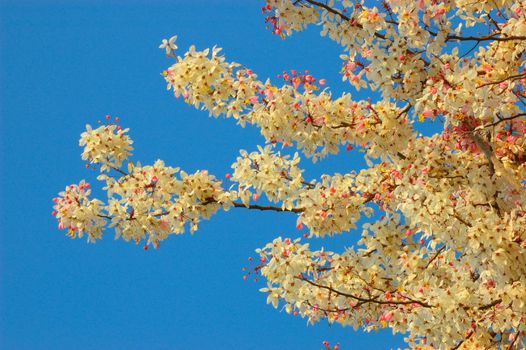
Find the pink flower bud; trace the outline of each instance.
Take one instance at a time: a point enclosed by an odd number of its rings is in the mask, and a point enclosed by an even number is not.
[[[422,116],[426,118],[428,118],[434,115],[434,112],[431,110],[424,110],[426,111],[422,112]]]
[[[439,17],[438,18],[442,17],[445,13],[446,12],[445,8],[442,7],[438,9],[435,13],[435,17]]]

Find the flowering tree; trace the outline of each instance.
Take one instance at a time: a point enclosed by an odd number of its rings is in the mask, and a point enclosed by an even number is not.
[[[516,349],[525,347],[526,317],[526,103],[526,1],[394,0],[373,4],[369,1],[268,0],[262,9],[272,33],[285,37],[312,24],[320,24],[322,34],[342,45],[342,77],[356,89],[379,91],[366,100],[354,100],[349,92],[336,97],[322,87],[326,82],[296,71],[284,72],[281,87],[259,79],[251,69],[226,61],[217,47],[198,51],[192,46],[184,56],[176,56],[175,36],[160,45],[176,62],[162,73],[174,95],[216,117],[235,118],[239,125],[254,124],[260,129],[268,144],[251,153],[242,150],[225,182],[203,170],[190,174],[159,161],[147,166],[131,160],[132,140],[114,119],[81,134],[82,157],[90,166],[99,168],[107,200],[90,199],[90,185],[84,181],[69,186],[54,199],[56,219],[72,238],[86,235],[91,243],[102,237],[105,227],[113,228],[117,237],[155,247],[170,235],[196,231],[201,219],[207,219],[220,209],[240,208],[296,213],[298,228],[309,227],[307,238],[333,235],[356,228],[356,222],[366,216],[358,247],[338,252],[310,249],[308,243],[279,237],[261,249],[255,270],[267,279],[267,302],[314,322],[323,320],[368,330],[389,327],[395,332],[406,333],[408,346],[421,349]],[[314,161],[353,146],[363,152],[368,167],[355,173],[326,175],[312,180],[303,178],[299,153],[286,157],[276,149],[275,144],[292,145]],[[440,120],[443,130],[431,136],[422,136],[412,126],[430,120]]]

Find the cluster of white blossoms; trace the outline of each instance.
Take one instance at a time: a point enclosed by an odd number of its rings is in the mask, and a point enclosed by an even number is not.
[[[337,69],[353,88],[378,91],[377,99],[355,100],[349,92],[336,97],[309,73],[284,72],[282,86],[260,80],[251,69],[226,60],[217,47],[199,51],[193,46],[182,56],[176,56],[175,36],[160,45],[176,62],[163,72],[168,89],[187,103],[208,111],[211,116],[233,118],[242,126],[252,124],[259,128],[267,143],[254,152],[242,151],[227,175],[230,187],[205,171],[189,174],[158,161],[150,167],[130,162],[131,140],[124,129],[110,124],[82,133],[83,159],[100,166],[108,201],[89,200],[89,184],[70,185],[54,201],[59,226],[74,237],[87,234],[90,241],[101,237],[104,226],[113,227],[118,237],[155,246],[170,235],[197,230],[199,222],[221,209],[240,208],[294,213],[297,217],[296,228],[308,230],[304,237],[328,236],[356,229],[357,221],[368,217],[357,246],[334,252],[310,249],[310,244],[280,237],[257,251],[260,256],[255,271],[267,279],[267,301],[313,323],[324,320],[367,330],[389,327],[396,333],[405,333],[408,346],[415,349],[518,349],[526,347],[526,62],[526,1],[403,0],[367,1],[267,0],[262,9],[271,32],[284,38],[317,23],[322,33],[342,46],[342,66]],[[314,161],[346,149],[360,148],[369,167],[345,174],[327,174],[318,179],[304,179],[298,152],[291,157],[276,151],[276,145],[293,146]],[[436,135],[424,136],[413,129],[418,123],[432,122],[443,127]]]
[[[218,55],[220,49],[214,48],[211,53],[209,49],[198,52],[192,47],[183,57],[176,57],[177,62],[163,73],[167,82],[168,89],[173,89],[175,97],[183,96],[186,102],[207,110],[215,117],[223,114],[227,117],[233,117],[243,126],[247,123],[253,124],[260,128],[262,135],[271,143],[295,144],[298,149],[302,149],[307,156],[314,156],[315,160],[330,153],[338,153],[340,144],[371,145],[370,152],[372,156],[379,156],[375,150],[379,147],[392,152],[406,147],[409,138],[413,136],[411,123],[404,115],[406,110],[386,101],[382,101],[374,104],[368,101],[353,101],[350,94],[344,94],[333,101],[329,90],[316,94],[317,85],[305,83],[303,91],[291,83],[278,88],[268,81],[264,83],[258,80],[256,75],[249,69],[241,68],[239,64],[225,62],[224,57]]]
[[[94,199],[90,200],[89,196],[91,193],[90,184],[82,180],[78,185],[73,184],[66,187],[65,191],[59,193],[59,197],[54,198],[53,201],[55,204],[53,214],[58,219],[58,228],[68,230],[67,235],[71,237],[82,237],[85,233],[91,243],[102,236],[102,228],[106,225],[106,221],[100,216],[103,209],[103,204],[100,200]]]
[[[243,189],[248,190],[252,187],[256,192],[256,199],[263,192],[271,202],[285,201],[297,197],[298,192],[304,187],[303,183],[302,170],[297,166],[300,160],[297,152],[292,159],[277,153],[273,153],[271,146],[264,147],[266,148],[259,147],[259,152],[253,152],[249,154],[245,150],[240,151],[241,155],[232,166],[234,170],[232,180],[238,183]]]
[[[219,181],[205,170],[190,174],[173,167],[165,166],[164,161],[158,160],[151,166],[142,166],[138,163],[134,165],[126,151],[132,142],[127,133],[128,129],[122,129],[114,125],[103,125],[96,129],[87,126],[87,131],[82,134],[81,143],[84,147],[83,158],[101,164],[98,180],[106,182],[104,188],[108,195],[107,206],[98,200],[89,201],[87,197],[90,193],[89,186],[82,181],[79,185],[71,185],[55,199],[59,228],[74,230],[69,234],[74,237],[87,233],[90,241],[102,237],[102,227],[107,224],[115,230],[116,238],[121,237],[138,242],[146,239],[146,247],[151,244],[157,248],[160,241],[166,239],[169,234],[181,234],[189,227],[190,232],[195,232],[201,219],[207,219],[220,208],[229,209],[238,196],[236,191],[224,191]],[[127,161],[127,171],[119,168],[123,161]],[[113,131],[118,128],[117,138]],[[105,139],[106,143],[100,144]]]
[[[126,159],[130,156],[133,149],[131,145],[133,143],[126,133],[130,130],[123,129],[114,124],[107,124],[93,130],[90,125],[86,125],[86,131],[81,134],[79,145],[83,147],[82,159],[87,161],[92,164],[100,165],[102,171],[106,171],[112,168],[119,168]]]

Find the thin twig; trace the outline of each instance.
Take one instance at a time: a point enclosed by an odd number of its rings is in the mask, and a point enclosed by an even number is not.
[[[377,300],[378,297],[372,298],[366,298],[347,293],[336,290],[334,288],[316,283],[302,276],[294,278],[299,279],[319,288],[328,290],[336,294],[350,298],[359,301],[363,303],[372,303],[384,305],[404,305],[417,304],[423,307],[429,308],[433,307],[433,306],[425,302],[417,300],[412,299],[408,301],[389,301]]]

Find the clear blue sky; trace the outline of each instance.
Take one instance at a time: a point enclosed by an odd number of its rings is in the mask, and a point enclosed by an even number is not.
[[[215,120],[175,99],[167,92],[160,72],[171,63],[158,48],[162,38],[177,34],[180,51],[194,43],[200,48],[222,45],[228,60],[239,62],[251,68],[262,78],[270,77],[277,83],[276,75],[286,69],[311,70],[316,77],[325,77],[336,93],[341,93],[339,47],[319,35],[316,28],[283,41],[266,30],[260,1],[134,1],[0,1],[0,264],[0,349],[321,349],[323,340],[341,343],[341,349],[386,349],[403,345],[400,337],[393,338],[389,332],[366,334],[336,325],[307,326],[306,322],[266,305],[266,295],[257,291],[263,284],[243,280],[242,268],[253,251],[279,235],[293,237],[302,235],[294,228],[296,218],[293,214],[261,213],[238,209],[216,215],[210,222],[205,222],[194,236],[187,235],[169,238],[158,250],[143,251],[140,246],[114,240],[111,232],[95,245],[66,238],[51,215],[53,197],[67,185],[85,178],[96,186],[94,173],[85,169],[77,139],[87,123],[94,124],[105,115],[119,116],[135,141],[135,159],[147,164],[159,158],[188,171],[207,169],[221,177],[228,172],[240,149],[254,150],[263,140],[256,129],[240,129],[230,120]],[[357,154],[344,151],[342,155],[312,165],[304,159],[309,175],[347,171],[364,165]],[[312,240],[316,247],[323,245],[339,251],[355,243],[357,233],[348,233],[331,240]]]

